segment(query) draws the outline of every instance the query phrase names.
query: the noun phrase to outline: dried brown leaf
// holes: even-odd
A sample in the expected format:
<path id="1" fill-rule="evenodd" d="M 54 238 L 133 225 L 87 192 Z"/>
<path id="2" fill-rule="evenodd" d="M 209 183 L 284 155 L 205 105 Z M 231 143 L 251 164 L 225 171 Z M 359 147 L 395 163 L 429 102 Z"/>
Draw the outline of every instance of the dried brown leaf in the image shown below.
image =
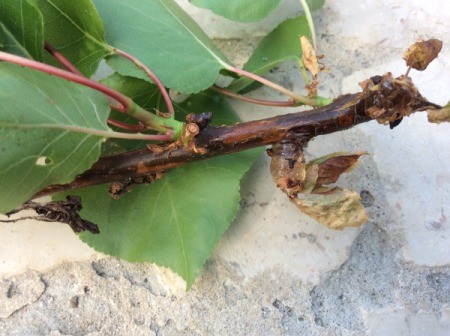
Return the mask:
<path id="1" fill-rule="evenodd" d="M 319 166 L 317 165 L 311 165 L 307 164 L 308 168 L 306 170 L 305 178 L 301 192 L 301 193 L 306 194 L 312 193 L 313 191 L 317 186 L 317 182 L 319 175 Z"/>
<path id="2" fill-rule="evenodd" d="M 442 41 L 435 39 L 431 39 L 425 41 L 421 40 L 410 46 L 404 54 L 404 59 L 407 65 L 415 69 L 420 71 L 425 70 L 430 63 L 437 57 L 442 48 Z"/>
<path id="3" fill-rule="evenodd" d="M 305 86 L 308 91 L 308 97 L 311 98 L 316 96 L 318 92 L 318 88 L 319 82 L 315 77 L 310 83 Z"/>
<path id="4" fill-rule="evenodd" d="M 323 185 L 335 183 L 339 178 L 341 174 L 349 172 L 354 169 L 357 165 L 359 157 L 367 153 L 360 152 L 352 154 L 351 153 L 337 152 L 338 153 L 333 153 L 314 160 L 308 163 L 306 167 L 307 171 L 315 166 L 318 166 L 318 170 L 316 182 L 316 188 Z"/>
<path id="5" fill-rule="evenodd" d="M 302 50 L 302 61 L 304 65 L 312 75 L 315 78 L 320 71 L 319 65 L 318 62 L 318 58 L 317 58 L 313 47 L 306 36 L 301 36 L 300 39 Z"/>
<path id="6" fill-rule="evenodd" d="M 273 180 L 279 188 L 283 190 L 288 195 L 296 195 L 302 189 L 306 171 L 305 168 L 305 161 L 303 153 L 297 144 L 291 143 L 284 143 L 282 144 L 277 144 L 273 145 L 272 149 L 268 152 L 271 157 L 270 169 Z"/>
<path id="7" fill-rule="evenodd" d="M 3 221 L 6 222 L 15 222 L 24 219 L 34 219 L 40 221 L 48 221 L 64 223 L 69 225 L 73 231 L 77 233 L 85 231 L 88 231 L 94 234 L 99 234 L 99 229 L 97 225 L 89 221 L 82 218 L 79 213 L 82 209 L 82 205 L 80 197 L 75 195 L 66 195 L 66 201 L 61 200 L 59 201 L 51 201 L 44 204 L 37 203 L 32 201 L 28 201 L 18 208 L 6 214 L 8 217 L 23 210 L 34 210 L 38 216 L 26 217 Z"/>
<path id="8" fill-rule="evenodd" d="M 366 114 L 372 118 L 377 120 L 380 124 L 390 124 L 391 128 L 399 124 L 403 117 L 408 116 L 414 111 L 424 110 L 428 107 L 435 106 L 422 97 L 417 89 L 414 85 L 410 77 L 403 75 L 395 78 L 389 72 L 381 76 L 372 76 L 369 81 L 363 82 L 364 91 L 366 103 Z"/>
<path id="9" fill-rule="evenodd" d="M 441 109 L 429 110 L 427 111 L 428 117 L 428 121 L 432 123 L 436 123 L 438 124 L 442 122 L 450 122 L 450 101 L 446 106 Z"/>
<path id="10" fill-rule="evenodd" d="M 338 190 L 329 194 L 316 196 L 305 199 L 291 199 L 301 211 L 317 220 L 319 222 L 332 229 L 342 230 L 346 227 L 358 227 L 368 219 L 367 213 L 361 203 L 361 198 L 357 192 L 346 190 Z"/>
<path id="11" fill-rule="evenodd" d="M 302 58 L 303 66 L 310 72 L 312 76 L 312 80 L 305 86 L 308 91 L 308 97 L 312 98 L 317 95 L 317 89 L 319 82 L 317 78 L 318 73 L 324 69 L 324 67 L 319 66 L 318 60 L 324 56 L 316 56 L 314 49 L 309 40 L 306 36 L 300 36 L 300 40 L 302 49 Z"/>

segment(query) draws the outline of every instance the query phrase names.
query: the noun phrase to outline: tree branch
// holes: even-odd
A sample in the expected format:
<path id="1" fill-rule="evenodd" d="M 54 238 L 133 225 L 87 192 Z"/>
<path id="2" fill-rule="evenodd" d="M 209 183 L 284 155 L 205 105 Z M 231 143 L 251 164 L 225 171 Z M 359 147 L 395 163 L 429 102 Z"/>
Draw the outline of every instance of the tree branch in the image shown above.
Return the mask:
<path id="1" fill-rule="evenodd" d="M 37 197 L 78 188 L 127 179 L 146 174 L 163 171 L 195 161 L 206 159 L 211 157 L 233 153 L 252 148 L 269 145 L 285 141 L 305 144 L 314 137 L 344 130 L 365 122 L 375 119 L 381 123 L 389 123 L 393 129 L 403 118 L 413 112 L 441 108 L 435 104 L 431 103 L 421 96 L 409 77 L 403 76 L 395 78 L 389 73 L 383 76 L 375 76 L 366 81 L 362 85 L 364 91 L 360 93 L 344 95 L 336 99 L 328 106 L 307 111 L 283 115 L 261 120 L 239 123 L 229 126 L 207 126 L 208 121 L 201 117 L 191 116 L 189 122 L 199 125 L 200 131 L 190 146 L 181 146 L 177 148 L 173 144 L 160 151 L 146 149 L 138 150 L 100 158 L 91 169 L 78 176 L 73 182 L 63 185 L 53 185 L 45 188 L 34 196 Z"/>

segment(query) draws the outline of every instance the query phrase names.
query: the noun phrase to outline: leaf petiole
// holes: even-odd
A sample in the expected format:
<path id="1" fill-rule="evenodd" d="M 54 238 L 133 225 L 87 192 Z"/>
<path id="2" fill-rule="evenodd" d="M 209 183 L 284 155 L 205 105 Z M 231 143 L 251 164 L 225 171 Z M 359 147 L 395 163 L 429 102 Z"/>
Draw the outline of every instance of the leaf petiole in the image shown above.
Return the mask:
<path id="1" fill-rule="evenodd" d="M 162 83 L 159 79 L 146 65 L 141 62 L 136 58 L 126 52 L 116 48 L 113 48 L 114 52 L 119 55 L 131 61 L 139 68 L 146 72 L 146 73 L 157 86 L 159 89 L 163 97 L 167 107 L 168 111 L 168 117 L 174 114 L 174 108 L 169 95 L 166 89 Z"/>
<path id="2" fill-rule="evenodd" d="M 272 101 L 253 98 L 239 94 L 233 91 L 220 87 L 214 84 L 211 88 L 215 91 L 219 92 L 229 97 L 255 104 L 260 105 L 267 106 L 288 107 L 292 107 L 296 106 L 295 102 L 291 100 L 285 101 Z"/>
<path id="3" fill-rule="evenodd" d="M 301 5 L 305 14 L 306 19 L 308 23 L 309 28 L 311 33 L 311 37 L 314 49 L 315 48 L 317 47 L 317 42 L 316 37 L 315 28 L 311 13 L 310 9 L 306 1 L 307 0 L 300 0 Z"/>
<path id="4" fill-rule="evenodd" d="M 75 73 L 57 68 L 53 66 L 22 57 L 0 51 L 0 60 L 12 63 L 29 68 L 33 69 L 71 81 L 93 89 L 102 93 L 114 99 L 121 105 L 120 109 L 121 109 L 134 118 L 142 122 L 148 128 L 165 134 L 170 130 L 174 130 L 170 139 L 171 140 L 177 139 L 182 133 L 184 127 L 184 123 L 171 119 L 163 118 L 147 111 L 135 103 L 134 103 L 132 99 L 109 87 L 100 83 Z"/>
<path id="5" fill-rule="evenodd" d="M 316 107 L 318 106 L 316 101 L 306 96 L 298 95 L 291 91 L 281 86 L 266 79 L 243 69 L 241 69 L 231 66 L 227 66 L 227 70 L 231 71 L 239 75 L 252 79 L 292 98 L 295 103 L 295 106 L 303 105 L 307 105 L 312 107 Z"/>

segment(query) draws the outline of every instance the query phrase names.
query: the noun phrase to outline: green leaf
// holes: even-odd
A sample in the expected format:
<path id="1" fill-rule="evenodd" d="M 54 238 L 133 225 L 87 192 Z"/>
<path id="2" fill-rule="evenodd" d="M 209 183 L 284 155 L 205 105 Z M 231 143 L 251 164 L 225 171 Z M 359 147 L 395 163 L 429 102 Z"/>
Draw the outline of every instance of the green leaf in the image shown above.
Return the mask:
<path id="1" fill-rule="evenodd" d="M 135 186 L 132 192 L 126 194 L 118 200 L 113 200 L 108 194 L 108 186 L 99 186 L 81 190 L 75 193 L 81 197 L 83 204 L 82 216 L 97 224 L 100 230 L 100 235 L 81 234 L 81 239 L 97 250 L 130 261 L 151 262 L 170 268 L 182 277 L 190 287 L 201 270 L 205 261 L 235 215 L 239 207 L 239 181 L 256 157 L 252 152 L 243 153 L 206 160 L 170 171 L 160 180 L 149 186 Z"/>
<path id="2" fill-rule="evenodd" d="M 66 57 L 85 75 L 89 77 L 95 72 L 101 59 L 112 53 L 112 48 L 106 43 L 105 38 L 104 28 L 100 18 L 91 0 L 78 0 L 74 1 L 60 0 L 37 0 L 40 8 L 44 16 L 45 40 L 54 47 Z M 46 63 L 57 65 L 58 64 L 50 55 L 46 54 Z"/>
<path id="3" fill-rule="evenodd" d="M 82 216 L 98 225 L 100 230 L 100 235 L 81 234 L 80 238 L 96 250 L 130 261 L 151 262 L 170 268 L 186 280 L 188 288 L 192 285 L 215 245 L 234 217 L 239 207 L 240 190 L 240 180 L 261 151 L 259 149 L 193 163 L 168 171 L 163 178 L 150 185 L 134 186 L 132 191 L 124 195 L 118 200 L 113 200 L 109 194 L 107 186 L 90 187 L 70 193 L 80 195 L 83 203 Z M 219 95 L 202 93 L 194 96 L 181 105 L 176 107 L 180 114 L 190 112 L 213 111 L 216 123 L 233 122 L 237 120 L 237 116 Z M 131 83 L 137 79 L 125 78 L 126 82 Z"/>
<path id="4" fill-rule="evenodd" d="M 231 20 L 245 22 L 258 21 L 269 15 L 279 4 L 281 0 L 230 0 L 226 1 L 220 0 L 189 0 L 189 2 L 196 6 L 212 10 L 215 13 Z"/>
<path id="5" fill-rule="evenodd" d="M 164 111 L 160 105 L 164 105 L 164 102 L 159 100 L 160 92 L 156 85 L 147 81 L 138 78 L 127 76 L 123 76 L 118 73 L 115 73 L 100 81 L 102 83 L 118 91 L 131 98 L 135 103 L 144 108 L 150 110 L 154 108 L 160 109 L 160 111 Z M 119 115 L 125 116 L 132 119 L 132 118 L 122 113 Z"/>
<path id="6" fill-rule="evenodd" d="M 299 36 L 310 36 L 310 31 L 305 16 L 300 16 L 295 18 L 286 20 L 281 24 L 261 41 L 250 58 L 245 65 L 243 69 L 259 75 L 262 75 L 282 63 L 288 61 L 301 59 L 302 51 Z M 243 77 L 231 83 L 228 89 L 235 91 L 239 91 L 251 84 L 253 80 Z"/>
<path id="7" fill-rule="evenodd" d="M 131 54 L 150 67 L 165 85 L 182 92 L 191 93 L 198 92 L 212 85 L 215 81 L 221 69 L 229 67 L 228 62 L 225 57 L 191 17 L 186 14 L 173 0 L 149 0 L 145 1 L 135 0 L 122 1 L 118 0 L 95 0 L 95 4 L 104 22 L 107 34 L 106 38 L 110 44 Z M 131 76 L 148 79 L 133 63 L 118 56 L 112 56 L 108 63 L 117 71 L 123 75 Z"/>
<path id="8" fill-rule="evenodd" d="M 8 63 L 0 62 L 0 150 L 2 154 L 0 162 L 0 213 L 11 210 L 26 201 L 42 188 L 50 184 L 67 183 L 73 180 L 76 175 L 88 169 L 98 158 L 103 137 L 93 133 L 109 131 L 106 122 L 109 111 L 108 102 L 104 96 L 94 91 L 56 77 Z"/>
<path id="9" fill-rule="evenodd" d="M 43 60 L 44 45 L 43 24 L 43 19 L 35 0 L 0 0 L 0 27 L 3 37 L 2 50 L 14 54 L 41 61 Z"/>

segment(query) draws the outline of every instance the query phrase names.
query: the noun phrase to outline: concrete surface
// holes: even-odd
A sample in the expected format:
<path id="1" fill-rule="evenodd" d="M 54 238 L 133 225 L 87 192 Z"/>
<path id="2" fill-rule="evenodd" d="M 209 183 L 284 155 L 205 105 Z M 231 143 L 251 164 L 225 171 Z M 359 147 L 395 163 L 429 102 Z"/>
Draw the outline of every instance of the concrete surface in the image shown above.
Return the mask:
<path id="1" fill-rule="evenodd" d="M 450 125 L 429 125 L 422 114 L 408 119 L 392 131 L 373 122 L 342 133 L 317 138 L 308 146 L 307 155 L 311 158 L 339 150 L 365 150 L 372 154 L 362 158 L 360 166 L 340 183 L 363 193 L 370 219 L 363 227 L 340 232 L 329 230 L 297 211 L 272 184 L 269 174 L 267 157 L 261 157 L 242 182 L 242 209 L 218 245 L 192 290 L 186 294 L 183 282 L 168 270 L 147 264 L 132 264 L 102 256 L 81 243 L 69 229 L 59 224 L 30 222 L 0 225 L 0 335 L 377 335 L 447 335 L 450 327 L 450 201 L 450 152 L 448 144 Z M 444 39 L 444 49 L 439 59 L 424 73 L 412 73 L 417 85 L 429 99 L 442 104 L 450 100 L 450 49 L 445 37 L 450 36 L 450 4 L 445 0 L 414 1 L 400 0 L 369 1 L 346 0 L 334 1 L 328 0 L 325 8 L 315 15 L 320 46 L 330 72 L 321 85 L 321 94 L 334 96 L 357 90 L 357 82 L 370 76 L 388 71 L 401 74 L 405 68 L 399 60 L 405 48 L 419 37 Z M 229 39 L 217 42 L 238 64 L 242 64 L 260 37 L 284 17 L 295 15 L 296 1 L 284 1 L 281 9 L 261 25 L 241 26 L 194 8 L 186 1 L 179 0 L 197 18 L 211 36 Z M 290 88 L 301 92 L 303 84 L 294 64 L 285 64 L 268 76 Z M 252 106 L 232 101 L 244 119 L 261 118 L 286 111 Z M 260 89 L 252 96 L 277 99 L 281 97 L 267 89 Z"/>

